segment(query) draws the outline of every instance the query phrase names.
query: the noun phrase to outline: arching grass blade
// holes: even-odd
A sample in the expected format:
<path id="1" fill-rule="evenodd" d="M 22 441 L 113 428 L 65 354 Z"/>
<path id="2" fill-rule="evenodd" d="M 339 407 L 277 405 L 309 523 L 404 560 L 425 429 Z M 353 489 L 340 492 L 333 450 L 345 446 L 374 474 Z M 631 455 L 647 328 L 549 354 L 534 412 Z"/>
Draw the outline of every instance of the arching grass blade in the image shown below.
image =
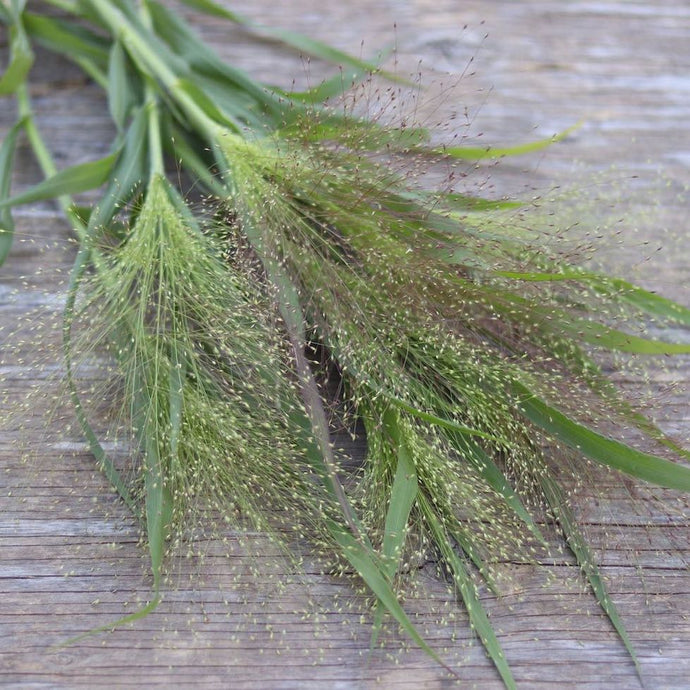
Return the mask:
<path id="1" fill-rule="evenodd" d="M 578 526 L 575 518 L 567 504 L 563 491 L 551 477 L 541 474 L 540 479 L 541 486 L 547 501 L 553 514 L 561 528 L 570 548 L 591 586 L 597 600 L 611 622 L 628 652 L 641 679 L 641 669 L 637 655 L 617 609 L 607 590 L 593 555 Z"/>
<path id="2" fill-rule="evenodd" d="M 427 499 L 420 495 L 419 502 L 423 514 L 434 538 L 434 542 L 451 571 L 454 583 L 458 589 L 473 626 L 480 638 L 488 655 L 494 664 L 507 688 L 513 690 L 517 687 L 504 653 L 489 619 L 479 599 L 473 582 L 464 564 L 456 552 L 436 513 Z"/>
<path id="3" fill-rule="evenodd" d="M 537 396 L 520 383 L 514 383 L 513 388 L 517 398 L 516 403 L 519 411 L 535 425 L 553 437 L 595 461 L 657 485 L 682 491 L 690 491 L 690 468 L 653 455 L 645 453 L 596 432 L 572 420 Z"/>

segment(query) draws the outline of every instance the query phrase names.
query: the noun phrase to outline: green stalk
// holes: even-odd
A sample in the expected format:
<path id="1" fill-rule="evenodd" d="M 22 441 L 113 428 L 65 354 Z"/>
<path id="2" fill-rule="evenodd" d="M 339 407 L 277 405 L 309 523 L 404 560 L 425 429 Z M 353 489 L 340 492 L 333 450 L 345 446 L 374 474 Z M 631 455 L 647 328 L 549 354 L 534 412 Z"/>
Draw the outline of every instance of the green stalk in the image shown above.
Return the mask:
<path id="1" fill-rule="evenodd" d="M 151 82 L 146 80 L 144 90 L 146 107 L 148 108 L 148 126 L 149 158 L 150 162 L 149 181 L 156 175 L 165 176 L 165 171 L 161 130 L 160 116 L 158 107 L 158 103 L 155 91 Z M 149 9 L 146 0 L 142 0 L 139 12 L 143 24 L 149 29 L 151 29 L 151 19 Z"/>
<path id="2" fill-rule="evenodd" d="M 35 157 L 45 178 L 51 177 L 57 173 L 57 168 L 50 152 L 35 122 L 35 118 L 30 99 L 26 82 L 18 87 L 16 94 L 19 116 L 24 119 L 24 128 Z M 86 227 L 81 218 L 72 199 L 69 195 L 61 195 L 56 199 L 81 241 L 86 238 Z"/>
<path id="3" fill-rule="evenodd" d="M 149 174 L 149 183 L 156 176 L 165 177 L 165 169 L 163 152 L 159 110 L 157 100 L 154 92 L 148 82 L 145 87 L 148 128 L 149 162 L 150 167 Z"/>

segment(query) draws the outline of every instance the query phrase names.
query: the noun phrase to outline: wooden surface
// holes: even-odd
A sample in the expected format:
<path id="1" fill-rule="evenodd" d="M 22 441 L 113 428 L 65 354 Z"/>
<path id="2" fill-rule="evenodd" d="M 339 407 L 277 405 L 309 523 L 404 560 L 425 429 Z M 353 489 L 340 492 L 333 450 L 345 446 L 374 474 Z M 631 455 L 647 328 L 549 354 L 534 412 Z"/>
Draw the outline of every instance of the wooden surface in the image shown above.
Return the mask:
<path id="1" fill-rule="evenodd" d="M 108 488 L 71 424 L 69 408 L 55 406 L 58 332 L 51 328 L 72 250 L 67 228 L 49 203 L 17 210 L 18 243 L 0 274 L 0 387 L 4 419 L 0 439 L 0 686 L 23 688 L 199 687 L 324 688 L 441 688 L 452 684 L 433 662 L 392 633 L 389 651 L 368 656 L 370 626 L 364 602 L 346 585 L 307 569 L 259 587 L 252 573 L 276 566 L 267 541 L 257 534 L 251 549 L 231 535 L 202 544 L 205 557 L 177 558 L 171 565 L 172 583 L 159 610 L 132 626 L 60 647 L 65 640 L 131 612 L 151 595 L 145 552 L 136 523 Z M 582 119 L 585 124 L 564 142 L 541 153 L 468 169 L 467 188 L 495 195 L 549 198 L 557 187 L 573 189 L 554 208 L 556 223 L 601 225 L 608 250 L 601 255 L 617 270 L 686 304 L 690 303 L 688 199 L 684 196 L 690 177 L 690 8 L 686 1 L 637 2 L 425 0 L 294 0 L 235 2 L 231 7 L 264 22 L 301 30 L 368 57 L 384 44 L 397 43 L 397 68 L 402 74 L 421 72 L 426 90 L 420 97 L 419 116 L 447 136 L 465 137 L 468 143 L 508 144 L 550 135 Z M 607 475 L 592 489 L 582 491 L 574 501 L 637 650 L 647 688 L 690 688 L 690 602 L 688 498 Z M 505 564 L 512 577 L 500 601 L 482 593 L 520 687 L 640 688 L 629 656 L 583 584 L 570 557 L 556 554 L 540 570 L 523 563 Z M 51 58 L 36 65 L 34 95 L 40 122 L 61 166 L 103 155 L 112 134 L 101 95 L 70 67 Z M 466 616 L 459 610 L 439 628 L 429 611 L 442 605 L 443 589 L 435 584 L 432 571 L 421 571 L 422 596 L 408 605 L 441 653 L 456 666 L 465 687 L 500 688 L 496 673 L 468 629 Z M 255 46 L 218 22 L 190 15 L 224 56 L 274 83 L 303 85 L 326 74 L 322 67 Z M 686 445 L 690 435 L 688 359 L 661 363 L 653 369 L 657 420 Z M 23 148 L 16 190 L 39 178 L 36 168 Z M 0 133 L 11 123 L 13 103 L 1 100 Z M 542 200 L 534 214 L 543 220 L 550 207 Z M 622 383 L 636 390 L 634 377 L 619 375 Z M 36 383 L 42 393 L 26 397 Z"/>

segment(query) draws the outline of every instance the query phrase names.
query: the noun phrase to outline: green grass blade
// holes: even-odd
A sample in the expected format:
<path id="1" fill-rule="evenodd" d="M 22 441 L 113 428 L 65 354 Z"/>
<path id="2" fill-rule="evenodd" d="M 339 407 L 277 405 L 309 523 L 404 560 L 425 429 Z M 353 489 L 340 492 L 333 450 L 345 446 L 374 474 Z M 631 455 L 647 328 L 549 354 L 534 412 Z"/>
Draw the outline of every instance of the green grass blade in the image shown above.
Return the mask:
<path id="1" fill-rule="evenodd" d="M 109 233 L 116 234 L 120 226 L 112 220 L 117 211 L 138 194 L 141 183 L 148 177 L 147 139 L 147 131 L 148 121 L 146 108 L 141 107 L 135 113 L 123 142 L 121 153 L 110 175 L 108 184 L 100 201 L 91 214 L 89 220 L 89 230 L 94 236 L 102 233 L 106 227 Z"/>
<path id="2" fill-rule="evenodd" d="M 524 202 L 509 200 L 491 200 L 458 193 L 446 193 L 441 198 L 441 202 L 456 211 L 467 211 L 476 212 L 499 211 L 512 210 L 524 207 Z"/>
<path id="3" fill-rule="evenodd" d="M 690 462 L 690 451 L 680 446 L 655 424 L 643 414 L 634 410 L 630 404 L 624 401 L 618 400 L 618 404 L 621 409 L 624 416 L 645 433 L 671 450 L 679 456 L 684 458 Z"/>
<path id="4" fill-rule="evenodd" d="M 480 573 L 490 591 L 497 595 L 500 593 L 499 587 L 476 546 L 473 541 L 474 535 L 460 529 L 451 529 L 448 533 L 451 538 L 456 542 L 460 549 L 474 565 Z"/>
<path id="5" fill-rule="evenodd" d="M 325 140 L 337 140 L 359 151 L 379 151 L 385 146 L 387 150 L 406 150 L 415 145 L 421 145 L 428 137 L 428 131 L 423 128 L 408 127 L 405 131 L 389 129 L 344 115 L 334 115 L 330 113 L 322 117 L 318 116 L 305 120 L 302 110 L 298 110 L 292 115 L 298 115 L 287 119 L 288 124 L 279 129 L 279 136 L 312 142 L 321 142 Z M 388 209 L 412 213 L 421 210 L 425 218 L 429 215 L 428 210 L 414 203 L 413 199 L 419 200 L 419 195 L 409 195 L 409 197 L 386 195 L 382 192 L 379 202 Z"/>
<path id="6" fill-rule="evenodd" d="M 266 101 L 258 101 L 242 87 L 233 85 L 225 76 L 212 74 L 208 75 L 194 70 L 190 78 L 201 91 L 206 94 L 215 107 L 232 122 L 241 124 L 245 131 L 248 129 L 258 133 L 262 136 L 269 131 L 279 127 L 286 117 L 284 111 L 271 109 L 266 105 Z"/>
<path id="7" fill-rule="evenodd" d="M 150 85 L 158 84 L 160 79 L 165 88 L 160 92 L 173 97 L 177 78 L 182 77 L 189 78 L 189 64 L 177 55 L 151 30 L 147 17 L 146 21 L 137 13 L 135 4 L 129 3 L 120 3 L 107 0 L 82 0 L 83 4 L 94 13 L 95 20 L 103 24 L 105 30 L 114 36 L 119 36 L 137 72 L 142 80 L 150 79 Z M 167 101 L 169 106 L 172 101 Z"/>
<path id="8" fill-rule="evenodd" d="M 25 83 L 28 74 L 34 62 L 34 55 L 23 24 L 22 15 L 24 3 L 14 3 L 14 7 L 10 11 L 12 22 L 9 28 L 10 42 L 10 61 L 0 80 L 0 95 L 6 95 L 14 93 L 18 87 Z"/>
<path id="9" fill-rule="evenodd" d="M 128 63 L 126 53 L 119 41 L 115 41 L 110 51 L 108 67 L 108 104 L 112 118 L 119 132 L 124 129 L 128 115 L 136 99 L 136 80 L 133 73 L 128 68 Z"/>
<path id="10" fill-rule="evenodd" d="M 318 85 L 305 91 L 284 91 L 277 89 L 279 93 L 293 101 L 314 105 L 318 105 L 329 99 L 340 96 L 354 85 L 364 80 L 371 72 L 371 70 L 362 68 L 358 69 L 353 68 L 346 73 L 342 72 L 330 78 L 325 80 Z"/>
<path id="11" fill-rule="evenodd" d="M 414 504 L 418 489 L 417 476 L 412 456 L 400 426 L 397 413 L 389 408 L 383 415 L 384 430 L 389 436 L 396 454 L 397 464 L 385 524 L 385 530 L 383 542 L 384 568 L 391 579 L 396 573 L 400 556 L 403 550 L 410 513 Z"/>
<path id="12" fill-rule="evenodd" d="M 672 343 L 635 336 L 599 323 L 582 319 L 576 319 L 570 318 L 561 324 L 564 329 L 571 332 L 578 337 L 591 344 L 613 350 L 637 354 L 659 355 L 690 354 L 690 344 L 678 343 Z"/>
<path id="13" fill-rule="evenodd" d="M 107 68 L 109 54 L 107 41 L 100 36 L 82 27 L 60 19 L 27 12 L 24 16 L 24 23 L 27 33 L 40 44 L 52 51 L 56 52 L 74 60 L 78 59 L 91 60 L 102 69 Z"/>
<path id="14" fill-rule="evenodd" d="M 188 134 L 179 128 L 167 122 L 166 125 L 172 136 L 166 138 L 170 152 L 177 160 L 196 176 L 207 189 L 221 198 L 225 195 L 227 191 L 212 170 L 212 165 L 203 159 L 199 152 L 201 149 L 192 142 L 188 141 Z"/>
<path id="15" fill-rule="evenodd" d="M 330 438 L 328 422 L 317 383 L 305 354 L 306 340 L 305 321 L 298 291 L 278 259 L 278 254 L 270 244 L 271 237 L 266 237 L 265 232 L 261 227 L 257 227 L 248 213 L 241 213 L 242 226 L 248 239 L 261 262 L 274 289 L 274 297 L 278 311 L 283 321 L 291 347 L 301 397 L 311 426 L 311 430 L 319 448 L 325 481 L 342 512 L 342 516 L 352 531 L 363 543 L 366 538 L 348 500 L 338 474 L 338 467 L 334 456 Z"/>
<path id="16" fill-rule="evenodd" d="M 228 20 L 234 23 L 241 25 L 247 24 L 248 20 L 237 14 L 216 3 L 211 0 L 180 0 L 183 4 L 208 15 Z"/>
<path id="17" fill-rule="evenodd" d="M 519 310 L 523 318 L 534 323 L 537 328 L 562 336 L 563 331 L 570 333 L 575 340 L 612 350 L 637 354 L 654 355 L 690 354 L 690 344 L 680 343 L 671 343 L 633 335 L 598 322 L 576 317 L 570 312 L 553 308 L 545 308 L 509 290 L 504 290 L 497 286 L 491 286 L 494 293 L 500 296 L 500 300 L 495 300 L 495 304 L 503 303 Z M 537 321 L 534 317 L 540 317 Z"/>
<path id="18" fill-rule="evenodd" d="M 473 160 L 492 159 L 511 156 L 521 155 L 531 153 L 541 150 L 567 137 L 572 132 L 580 127 L 582 123 L 577 123 L 558 134 L 548 138 L 520 145 L 509 147 L 500 147 L 496 148 L 490 147 L 447 147 L 435 149 L 436 153 L 464 160 Z"/>
<path id="19" fill-rule="evenodd" d="M 380 74 L 390 80 L 401 82 L 406 80 L 390 73 L 381 71 L 376 63 L 354 57 L 327 44 L 296 32 L 270 27 L 257 26 L 253 25 L 252 31 L 273 39 L 277 39 L 281 43 L 301 53 L 338 65 L 345 65 L 357 71 L 366 71 Z"/>
<path id="20" fill-rule="evenodd" d="M 505 200 L 491 200 L 454 192 L 444 192 L 440 194 L 436 191 L 416 190 L 407 190 L 399 194 L 402 201 L 418 204 L 417 210 L 421 212 L 423 217 L 433 218 L 435 224 L 437 223 L 452 232 L 457 230 L 457 224 L 448 221 L 447 217 L 442 214 L 428 214 L 429 205 L 435 206 L 439 202 L 443 208 L 452 209 L 453 212 L 477 212 L 511 210 L 524 207 L 524 203 L 519 201 Z"/>
<path id="21" fill-rule="evenodd" d="M 400 399 L 390 395 L 386 395 L 386 399 L 395 406 L 422 420 L 461 434 L 479 437 L 505 445 L 509 444 L 508 440 L 482 431 L 461 425 L 453 421 L 419 409 Z"/>
<path id="22" fill-rule="evenodd" d="M 118 627 L 130 624 L 146 617 L 157 608 L 161 600 L 160 596 L 157 593 L 151 601 L 133 613 L 101 626 L 92 629 L 84 633 L 70 638 L 55 646 L 55 649 L 61 649 L 65 647 L 71 646 L 93 635 L 104 632 L 109 632 Z"/>
<path id="23" fill-rule="evenodd" d="M 396 575 L 404 549 L 410 515 L 415 502 L 418 490 L 417 476 L 412 456 L 404 438 L 399 422 L 398 413 L 388 408 L 383 416 L 384 433 L 388 435 L 395 452 L 397 463 L 385 523 L 382 550 L 382 570 L 391 581 Z M 375 616 L 370 647 L 372 650 L 376 644 L 382 623 L 384 610 L 379 599 Z"/>
<path id="24" fill-rule="evenodd" d="M 555 438 L 593 460 L 649 482 L 663 487 L 685 491 L 690 491 L 690 468 L 637 450 L 620 442 L 604 436 L 570 419 L 535 395 L 520 383 L 514 383 L 513 388 L 518 397 L 517 404 L 519 411 L 536 426 L 542 429 Z"/>
<path id="25" fill-rule="evenodd" d="M 98 160 L 76 165 L 60 171 L 51 177 L 37 184 L 26 191 L 0 202 L 0 208 L 2 208 L 51 199 L 65 195 L 71 195 L 91 190 L 100 186 L 109 179 L 109 175 L 118 156 L 118 151 Z"/>
<path id="26" fill-rule="evenodd" d="M 9 198 L 12 174 L 12 168 L 18 135 L 24 124 L 26 118 L 20 118 L 8 131 L 0 147 L 0 202 Z M 0 211 L 0 266 L 3 264 L 12 246 L 14 231 L 14 223 L 10 208 L 4 206 Z"/>
<path id="27" fill-rule="evenodd" d="M 517 687 L 504 653 L 489 619 L 482 605 L 470 576 L 464 564 L 454 549 L 450 539 L 428 500 L 420 494 L 419 504 L 433 536 L 436 545 L 452 573 L 454 582 L 458 589 L 467 611 L 472 625 L 479 637 L 488 655 L 494 664 L 507 688 L 512 690 Z"/>
<path id="28" fill-rule="evenodd" d="M 24 10 L 27 0 L 9 0 L 9 10 L 11 14 L 15 16 L 19 16 Z M 8 4 L 7 2 L 4 4 Z"/>
<path id="29" fill-rule="evenodd" d="M 529 272 L 497 271 L 496 274 L 510 279 L 533 282 L 554 282 L 571 280 L 586 283 L 602 294 L 626 301 L 644 313 L 667 320 L 681 323 L 690 326 L 690 310 L 677 303 L 622 279 L 607 276 L 574 268 L 568 268 L 557 273 L 543 272 Z"/>
<path id="30" fill-rule="evenodd" d="M 453 432 L 448 432 L 447 437 L 458 453 L 475 467 L 487 483 L 512 509 L 541 543 L 545 544 L 546 540 L 534 520 L 521 501 L 510 483 L 503 473 L 488 454 L 476 443 L 472 439 Z"/>
<path id="31" fill-rule="evenodd" d="M 244 17 L 228 10 L 211 0 L 182 0 L 183 3 L 195 9 L 210 15 L 229 20 L 261 38 L 277 41 L 287 47 L 302 53 L 334 64 L 343 65 L 368 72 L 376 72 L 395 81 L 406 81 L 395 75 L 380 71 L 378 65 L 352 56 L 329 45 L 296 32 L 259 25 Z"/>
<path id="32" fill-rule="evenodd" d="M 592 553 L 577 525 L 575 518 L 568 506 L 562 491 L 558 485 L 551 477 L 540 475 L 542 489 L 553 514 L 560 526 L 567 541 L 568 545 L 586 576 L 599 603 L 614 627 L 633 661 L 638 673 L 641 678 L 641 670 L 635 650 L 616 607 L 607 590 Z"/>
<path id="33" fill-rule="evenodd" d="M 161 421 L 158 416 L 162 413 L 152 396 L 157 395 L 157 385 L 148 381 L 146 372 L 137 367 L 133 378 L 134 392 L 132 401 L 133 409 L 133 420 L 139 439 L 140 445 L 144 458 L 145 506 L 146 526 L 155 593 L 159 592 L 163 559 L 167 534 L 172 515 L 172 499 L 166 483 L 166 475 L 160 451 L 161 444 L 160 431 Z"/>
<path id="34" fill-rule="evenodd" d="M 322 482 L 331 498 L 337 506 L 341 504 L 337 490 L 333 483 L 332 473 L 325 461 L 319 445 L 314 436 L 311 420 L 305 412 L 293 407 L 286 411 L 291 424 L 301 445 L 301 452 L 306 463 Z M 350 526 L 351 531 L 356 532 L 360 540 L 367 548 L 373 551 L 373 547 L 367 534 L 357 515 L 348 504 L 349 519 L 348 524 L 354 520 L 355 530 Z"/>
<path id="35" fill-rule="evenodd" d="M 623 280 L 601 276 L 599 280 L 593 283 L 595 288 L 606 294 L 613 294 L 629 303 L 641 311 L 653 316 L 690 326 L 690 310 L 675 302 Z"/>
<path id="36" fill-rule="evenodd" d="M 567 270 L 559 273 L 537 272 L 495 271 L 496 275 L 514 280 L 533 282 L 549 282 L 569 280 L 581 280 L 585 279 L 587 274 L 576 271 Z"/>
<path id="37" fill-rule="evenodd" d="M 386 609 L 415 643 L 426 653 L 450 673 L 457 675 L 438 655 L 428 644 L 420 634 L 405 612 L 397 598 L 387 578 L 375 561 L 367 548 L 354 537 L 350 531 L 329 520 L 329 529 L 333 537 L 340 547 L 344 556 Z"/>

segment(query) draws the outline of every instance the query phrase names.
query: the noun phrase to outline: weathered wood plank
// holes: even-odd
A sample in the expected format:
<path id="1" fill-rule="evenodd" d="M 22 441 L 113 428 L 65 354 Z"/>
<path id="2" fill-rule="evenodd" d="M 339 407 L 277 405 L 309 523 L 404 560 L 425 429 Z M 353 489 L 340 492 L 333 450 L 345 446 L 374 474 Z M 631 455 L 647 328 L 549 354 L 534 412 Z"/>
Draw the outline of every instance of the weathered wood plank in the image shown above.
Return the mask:
<path id="1" fill-rule="evenodd" d="M 151 587 L 137 523 L 107 487 L 75 434 L 64 430 L 72 422 L 68 410 L 56 411 L 59 330 L 43 327 L 58 305 L 72 250 L 68 232 L 49 203 L 17 211 L 18 239 L 13 255 L 0 274 L 0 374 L 4 408 L 29 405 L 2 425 L 0 452 L 0 683 L 9 687 L 274 687 L 279 688 L 446 687 L 444 675 L 417 649 L 402 653 L 391 632 L 392 653 L 368 656 L 369 634 L 365 603 L 345 583 L 324 577 L 307 562 L 304 573 L 288 572 L 260 534 L 246 547 L 234 537 L 200 543 L 200 552 L 170 563 L 171 581 L 160 609 L 132 627 L 59 648 L 66 638 L 109 623 L 147 601 Z M 417 107 L 422 120 L 470 143 L 512 143 L 550 135 L 584 118 L 585 124 L 564 142 L 536 156 L 467 167 L 467 186 L 490 195 L 547 196 L 555 185 L 600 187 L 596 203 L 575 201 L 562 222 L 601 223 L 605 217 L 627 219 L 601 231 L 622 234 L 625 243 L 604 254 L 609 265 L 687 304 L 690 291 L 688 203 L 682 194 L 690 182 L 690 52 L 690 10 L 683 0 L 656 2 L 540 2 L 423 0 L 396 3 L 296 0 L 286 3 L 257 1 L 227 3 L 258 20 L 318 35 L 352 52 L 370 55 L 387 42 L 397 41 L 397 69 L 404 74 L 421 72 L 427 91 Z M 597 475 L 596 488 L 580 488 L 575 504 L 637 649 L 648 687 L 685 688 L 690 674 L 689 500 L 669 491 L 642 488 L 606 473 Z M 482 593 L 521 687 L 638 687 L 631 662 L 566 554 L 538 554 L 546 567 L 539 572 L 526 563 L 506 563 L 505 595 L 497 601 Z M 104 155 L 112 134 L 102 96 L 65 63 L 51 58 L 37 64 L 35 94 L 40 123 L 62 166 Z M 447 604 L 429 563 L 419 573 L 423 594 L 409 600 L 409 609 L 459 671 L 466 687 L 500 688 L 496 673 L 467 628 L 467 616 Z M 212 45 L 256 75 L 286 86 L 318 80 L 328 72 L 321 66 L 259 48 L 218 21 L 190 14 Z M 685 360 L 653 371 L 664 404 L 655 413 L 664 427 L 688 441 L 690 364 Z M 38 178 L 37 169 L 24 146 L 14 188 L 20 189 Z M 0 133 L 11 123 L 12 104 L 0 99 Z M 254 573 L 279 568 L 271 582 L 261 587 Z M 641 378 L 625 373 L 619 381 L 635 390 Z M 446 612 L 446 625 L 433 626 L 433 608 Z M 39 397 L 26 397 L 36 384 L 44 387 Z M 31 324 L 21 319 L 36 308 Z"/>

